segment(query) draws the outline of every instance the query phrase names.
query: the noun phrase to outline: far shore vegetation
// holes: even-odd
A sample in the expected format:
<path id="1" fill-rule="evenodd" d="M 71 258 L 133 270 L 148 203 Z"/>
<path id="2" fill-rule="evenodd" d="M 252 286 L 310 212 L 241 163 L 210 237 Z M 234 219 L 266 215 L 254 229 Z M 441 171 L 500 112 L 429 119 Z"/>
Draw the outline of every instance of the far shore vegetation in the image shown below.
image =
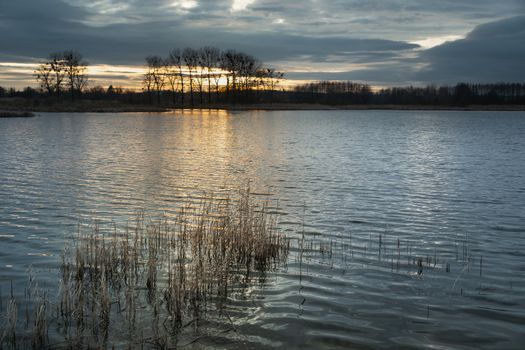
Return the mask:
<path id="1" fill-rule="evenodd" d="M 33 117 L 34 115 L 34 113 L 27 111 L 0 111 L 0 118 L 12 118 L 29 117 Z"/>
<path id="2" fill-rule="evenodd" d="M 86 73 L 88 64 L 80 53 L 72 50 L 52 54 L 38 66 L 34 75 L 39 88 L 27 87 L 21 90 L 0 87 L 0 117 L 14 117 L 31 116 L 18 111 L 77 112 L 141 112 L 185 108 L 258 109 L 467 109 L 525 109 L 525 83 L 495 83 L 487 84 L 459 83 L 453 86 L 397 87 L 374 89 L 369 84 L 347 81 L 316 81 L 284 89 L 280 84 L 286 74 L 267 66 L 254 56 L 234 50 L 223 51 L 214 47 L 174 49 L 164 57 L 154 55 L 145 57 L 145 70 L 141 90 L 131 90 L 116 86 L 92 86 Z"/>

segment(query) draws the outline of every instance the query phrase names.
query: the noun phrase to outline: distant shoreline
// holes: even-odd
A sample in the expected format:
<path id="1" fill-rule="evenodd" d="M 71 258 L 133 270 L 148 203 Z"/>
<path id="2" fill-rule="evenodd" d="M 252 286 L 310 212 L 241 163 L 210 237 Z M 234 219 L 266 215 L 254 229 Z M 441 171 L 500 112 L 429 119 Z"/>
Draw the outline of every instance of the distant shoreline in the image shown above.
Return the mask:
<path id="1" fill-rule="evenodd" d="M 34 113 L 29 111 L 11 110 L 8 111 L 0 110 L 0 118 L 23 118 L 34 117 L 35 115 Z"/>
<path id="2" fill-rule="evenodd" d="M 340 106 L 309 104 L 257 104 L 255 105 L 239 105 L 227 106 L 217 109 L 236 110 L 429 110 L 458 111 L 525 111 L 525 105 L 481 105 L 459 106 L 418 105 L 344 105 Z"/>
<path id="3" fill-rule="evenodd" d="M 110 103 L 106 104 L 94 103 L 89 103 L 89 101 L 81 101 L 77 103 L 63 103 L 47 105 L 41 104 L 37 106 L 33 105 L 26 106 L 5 104 L 0 103 L 0 117 L 8 118 L 15 117 L 28 117 L 33 116 L 32 112 L 73 113 L 102 113 L 151 112 L 165 112 L 194 109 L 199 110 L 255 111 L 257 110 L 274 111 L 285 111 L 302 110 L 306 111 L 325 110 L 390 110 L 453 111 L 525 111 L 525 105 L 479 105 L 457 106 L 423 105 L 332 105 L 314 104 L 280 103 L 240 104 L 217 104 L 197 106 L 162 106 L 119 104 Z"/>

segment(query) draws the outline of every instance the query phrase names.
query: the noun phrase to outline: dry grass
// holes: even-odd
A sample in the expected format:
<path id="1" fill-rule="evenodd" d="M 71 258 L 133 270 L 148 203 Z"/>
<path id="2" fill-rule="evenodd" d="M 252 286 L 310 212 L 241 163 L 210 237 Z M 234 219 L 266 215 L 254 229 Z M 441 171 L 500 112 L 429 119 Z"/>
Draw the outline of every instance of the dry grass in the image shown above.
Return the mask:
<path id="1" fill-rule="evenodd" d="M 143 215 L 138 215 L 134 223 L 121 231 L 114 227 L 110 231 L 95 224 L 85 233 L 80 228 L 74 243 L 66 246 L 60 262 L 60 280 L 58 297 L 53 306 L 53 315 L 49 315 L 49 303 L 45 296 L 36 296 L 32 306 L 34 316 L 27 316 L 27 324 L 32 324 L 31 332 L 20 332 L 21 336 L 30 340 L 31 346 L 36 349 L 44 347 L 50 343 L 48 332 L 51 327 L 61 336 L 53 335 L 53 347 L 75 348 L 142 347 L 168 348 L 177 346 L 182 331 L 198 332 L 201 324 L 210 313 L 228 323 L 231 319 L 223 307 L 231 295 L 255 284 L 263 276 L 286 260 L 289 248 L 288 241 L 276 229 L 276 217 L 267 214 L 267 206 L 254 204 L 247 189 L 235 200 L 214 198 L 210 196 L 194 207 L 188 205 L 182 208 L 174 221 L 165 218 L 154 221 L 147 220 Z M 17 348 L 17 321 L 18 309 L 14 296 L 8 303 L 7 322 L 1 335 L 0 348 Z"/>

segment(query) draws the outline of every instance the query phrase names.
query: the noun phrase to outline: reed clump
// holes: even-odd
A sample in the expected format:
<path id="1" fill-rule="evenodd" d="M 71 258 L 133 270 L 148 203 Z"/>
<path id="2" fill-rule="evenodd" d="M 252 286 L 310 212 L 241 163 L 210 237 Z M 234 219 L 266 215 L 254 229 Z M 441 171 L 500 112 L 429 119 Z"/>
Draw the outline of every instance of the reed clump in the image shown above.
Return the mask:
<path id="1" fill-rule="evenodd" d="M 263 274 L 285 260 L 289 250 L 288 241 L 276 230 L 276 219 L 268 214 L 264 206 L 254 205 L 247 189 L 236 201 L 208 197 L 195 207 L 189 205 L 182 208 L 173 222 L 166 218 L 149 222 L 140 214 L 133 226 L 122 233 L 115 229 L 111 235 L 103 234 L 97 225 L 88 233 L 80 233 L 72 254 L 66 254 L 61 266 L 63 286 L 60 295 L 61 304 L 60 313 L 66 324 L 71 325 L 67 331 L 75 333 L 76 341 L 82 343 L 82 338 L 91 338 L 97 346 L 106 346 L 111 335 L 120 334 L 136 335 L 138 328 L 145 332 L 147 337 L 141 341 L 159 348 L 176 346 L 180 332 L 190 323 L 196 332 L 202 319 L 211 311 L 221 313 L 224 304 L 231 294 L 249 285 Z M 85 334 L 86 328 L 91 334 Z"/>
<path id="2" fill-rule="evenodd" d="M 277 229 L 277 217 L 268 213 L 267 204 L 256 204 L 247 189 L 233 199 L 208 196 L 199 203 L 182 207 L 175 218 L 148 219 L 140 213 L 134 221 L 123 229 L 102 227 L 95 223 L 87 230 L 79 229 L 76 239 L 66 246 L 60 261 L 60 279 L 57 299 L 53 302 L 35 304 L 34 329 L 31 344 L 33 348 L 54 347 L 75 348 L 128 348 L 145 347 L 161 348 L 176 347 L 185 333 L 197 334 L 208 317 L 223 320 L 222 324 L 234 326 L 227 310 L 228 300 L 258 283 L 265 274 L 285 262 L 289 251 L 289 241 Z M 7 324 L 2 334 L 0 348 L 16 348 L 17 308 L 15 298 L 9 304 Z M 48 312 L 52 306 L 53 316 Z M 54 331 L 48 336 L 49 328 Z"/>

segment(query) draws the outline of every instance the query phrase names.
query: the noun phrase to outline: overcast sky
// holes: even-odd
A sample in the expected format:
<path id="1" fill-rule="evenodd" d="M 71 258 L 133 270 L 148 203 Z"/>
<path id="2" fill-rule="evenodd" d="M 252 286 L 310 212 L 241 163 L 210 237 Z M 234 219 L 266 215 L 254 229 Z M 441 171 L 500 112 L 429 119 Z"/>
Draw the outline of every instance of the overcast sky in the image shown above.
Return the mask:
<path id="1" fill-rule="evenodd" d="M 252 0 L 0 0 L 0 86 L 21 86 L 31 84 L 32 65 L 54 51 L 73 49 L 80 51 L 90 63 L 99 67 L 93 73 L 100 83 L 124 82 L 128 76 L 138 81 L 136 66 L 141 65 L 147 54 L 166 55 L 170 49 L 177 47 L 213 45 L 223 49 L 232 48 L 255 55 L 271 66 L 284 71 L 288 79 L 308 80 L 337 79 L 365 81 L 374 85 L 451 84 L 461 81 L 482 82 L 509 81 L 525 81 L 525 0 Z"/>

